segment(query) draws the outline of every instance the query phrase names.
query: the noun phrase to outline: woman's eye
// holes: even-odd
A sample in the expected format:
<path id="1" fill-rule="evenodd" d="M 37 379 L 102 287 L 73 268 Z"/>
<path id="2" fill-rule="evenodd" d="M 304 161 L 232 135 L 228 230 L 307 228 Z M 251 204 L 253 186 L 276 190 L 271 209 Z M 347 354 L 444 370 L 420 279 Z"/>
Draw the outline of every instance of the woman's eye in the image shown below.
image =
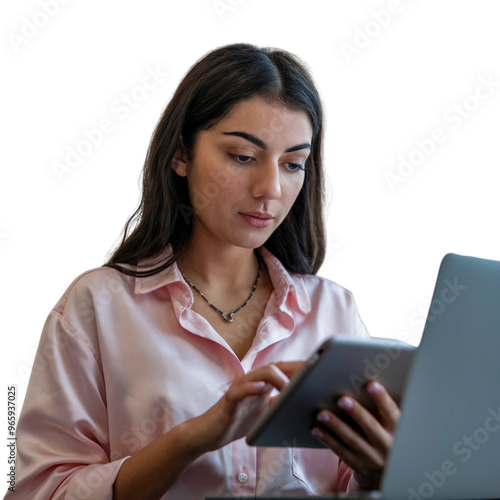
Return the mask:
<path id="1" fill-rule="evenodd" d="M 236 163 L 241 164 L 247 164 L 254 160 L 255 160 L 252 156 L 236 154 L 228 153 L 229 157 L 233 159 Z M 282 163 L 288 171 L 294 172 L 300 170 L 304 171 L 306 165 L 289 162 Z"/>
<path id="2" fill-rule="evenodd" d="M 244 155 L 230 154 L 229 155 L 230 157 L 237 161 L 237 163 L 244 164 L 249 163 L 252 158 L 252 157 Z"/>
<path id="3" fill-rule="evenodd" d="M 287 162 L 289 163 L 285 163 L 286 166 L 288 170 L 292 171 L 303 170 L 303 171 L 305 170 L 305 166 L 301 164 L 291 163 Z"/>

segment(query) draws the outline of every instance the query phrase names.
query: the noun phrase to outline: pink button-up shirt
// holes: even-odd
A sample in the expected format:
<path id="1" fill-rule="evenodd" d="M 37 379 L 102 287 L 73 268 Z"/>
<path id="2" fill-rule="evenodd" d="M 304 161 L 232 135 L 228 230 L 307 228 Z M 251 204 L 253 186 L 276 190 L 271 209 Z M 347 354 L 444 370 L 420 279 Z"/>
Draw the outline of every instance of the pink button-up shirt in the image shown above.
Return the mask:
<path id="1" fill-rule="evenodd" d="M 133 278 L 110 268 L 102 267 L 84 273 L 73 282 L 49 315 L 43 331 L 18 428 L 17 493 L 7 493 L 6 499 L 73 499 L 112 500 L 112 484 L 123 462 L 142 448 L 183 421 L 202 414 L 219 400 L 236 377 L 271 362 L 307 359 L 326 337 L 338 334 L 360 337 L 369 337 L 360 318 L 351 293 L 333 282 L 317 276 L 290 274 L 268 250 L 260 249 L 270 275 L 274 288 L 251 348 L 241 361 L 225 341 L 204 318 L 192 310 L 193 294 L 175 265 L 149 278 Z M 268 448 L 248 446 L 242 438 L 220 449 L 203 455 L 190 466 L 163 498 L 193 500 L 219 495 L 251 496 L 258 495 L 315 495 L 348 489 L 352 471 L 329 449 Z"/>

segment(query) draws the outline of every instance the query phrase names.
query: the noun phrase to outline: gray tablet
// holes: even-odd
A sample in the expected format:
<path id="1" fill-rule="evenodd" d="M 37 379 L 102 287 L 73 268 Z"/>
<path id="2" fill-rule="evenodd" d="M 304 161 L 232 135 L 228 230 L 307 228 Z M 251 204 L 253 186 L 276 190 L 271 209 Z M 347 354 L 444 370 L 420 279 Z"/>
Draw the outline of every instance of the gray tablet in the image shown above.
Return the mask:
<path id="1" fill-rule="evenodd" d="M 379 380 L 398 403 L 400 403 L 416 347 L 398 340 L 378 338 L 364 339 L 356 339 L 341 334 L 325 341 L 302 368 L 297 372 L 264 414 L 258 420 L 246 437 L 247 444 L 257 446 L 321 448 L 325 446 L 310 433 L 311 428 L 318 424 L 316 417 L 320 409 L 327 408 L 347 419 L 346 414 L 336 407 L 336 400 L 343 394 L 351 395 L 374 413 L 376 407 L 364 388 L 370 380 Z"/>

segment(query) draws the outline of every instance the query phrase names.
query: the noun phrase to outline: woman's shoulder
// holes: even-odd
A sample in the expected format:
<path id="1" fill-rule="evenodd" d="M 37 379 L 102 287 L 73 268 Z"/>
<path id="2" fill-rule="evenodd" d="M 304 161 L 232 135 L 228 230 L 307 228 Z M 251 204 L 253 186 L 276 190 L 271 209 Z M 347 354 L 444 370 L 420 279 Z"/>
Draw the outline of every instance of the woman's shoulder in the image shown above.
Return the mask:
<path id="1" fill-rule="evenodd" d="M 352 298 L 353 295 L 351 291 L 336 282 L 321 276 L 309 274 L 292 274 L 293 278 L 301 281 L 309 293 L 327 293 L 333 296 Z"/>
<path id="2" fill-rule="evenodd" d="M 114 268 L 105 266 L 101 266 L 87 270 L 78 275 L 69 285 L 55 306 L 54 310 L 64 313 L 71 304 L 76 304 L 88 301 L 95 303 L 110 301 L 113 297 L 124 294 L 129 295 L 133 294 L 135 283 L 135 278 L 127 275 Z"/>
<path id="3" fill-rule="evenodd" d="M 294 290 L 300 302 L 301 298 L 303 304 L 320 300 L 340 304 L 346 307 L 354 305 L 354 299 L 351 291 L 336 282 L 324 277 L 312 274 L 295 273 L 286 269 L 278 258 L 265 248 L 260 248 L 260 252 L 264 259 L 272 277 L 274 285 L 279 287 L 285 285 L 289 291 L 291 286 Z"/>
<path id="4" fill-rule="evenodd" d="M 297 290 L 300 286 L 307 296 L 313 310 L 325 304 L 333 311 L 344 311 L 344 313 L 350 314 L 357 310 L 357 308 L 353 293 L 348 289 L 334 281 L 324 277 L 310 274 L 296 274 L 292 277 L 297 283 Z"/>
<path id="5" fill-rule="evenodd" d="M 327 278 L 313 274 L 305 274 L 293 272 L 286 269 L 280 260 L 267 249 L 262 246 L 259 250 L 267 265 L 272 275 L 276 277 L 278 281 L 285 282 L 289 282 L 296 287 L 306 287 L 308 291 L 312 292 L 319 291 L 327 292 L 341 296 L 352 296 L 351 292 L 339 284 Z"/>

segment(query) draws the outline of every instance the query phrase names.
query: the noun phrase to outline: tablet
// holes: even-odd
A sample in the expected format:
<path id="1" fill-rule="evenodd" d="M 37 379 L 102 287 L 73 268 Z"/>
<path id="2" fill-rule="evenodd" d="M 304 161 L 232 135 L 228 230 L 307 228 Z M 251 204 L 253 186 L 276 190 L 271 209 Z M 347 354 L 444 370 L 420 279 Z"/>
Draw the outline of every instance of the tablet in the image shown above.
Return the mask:
<path id="1" fill-rule="evenodd" d="M 319 424 L 315 417 L 322 408 L 329 409 L 346 420 L 350 418 L 336 406 L 336 400 L 343 394 L 352 396 L 371 411 L 375 413 L 375 405 L 365 389 L 368 382 L 372 380 L 380 381 L 396 401 L 400 403 L 416 347 L 398 340 L 381 338 L 358 339 L 338 334 L 324 342 L 301 369 L 293 376 L 288 384 L 269 407 L 261 416 L 247 435 L 246 441 L 249 445 L 260 446 L 321 448 L 326 446 L 311 434 L 311 429 Z"/>

